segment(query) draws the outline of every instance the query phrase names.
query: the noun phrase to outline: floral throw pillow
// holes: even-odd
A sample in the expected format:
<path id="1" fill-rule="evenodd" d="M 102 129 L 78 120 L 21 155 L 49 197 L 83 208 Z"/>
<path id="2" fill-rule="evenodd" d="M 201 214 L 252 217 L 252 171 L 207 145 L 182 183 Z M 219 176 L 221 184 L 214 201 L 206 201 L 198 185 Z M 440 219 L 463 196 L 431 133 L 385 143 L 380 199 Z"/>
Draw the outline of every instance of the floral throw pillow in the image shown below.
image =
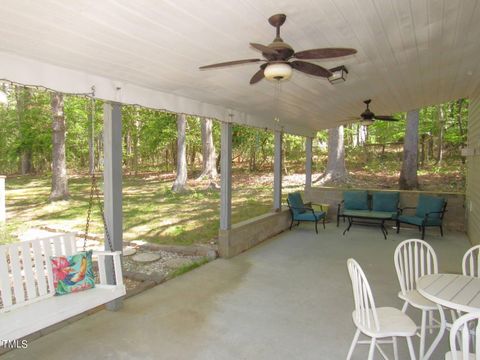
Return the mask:
<path id="1" fill-rule="evenodd" d="M 65 256 L 51 257 L 51 262 L 53 274 L 53 279 L 55 291 L 55 295 L 62 295 L 74 292 L 77 292 L 95 287 L 95 275 L 93 271 L 92 258 L 92 250 L 84 252 L 81 252 L 71 256 Z"/>

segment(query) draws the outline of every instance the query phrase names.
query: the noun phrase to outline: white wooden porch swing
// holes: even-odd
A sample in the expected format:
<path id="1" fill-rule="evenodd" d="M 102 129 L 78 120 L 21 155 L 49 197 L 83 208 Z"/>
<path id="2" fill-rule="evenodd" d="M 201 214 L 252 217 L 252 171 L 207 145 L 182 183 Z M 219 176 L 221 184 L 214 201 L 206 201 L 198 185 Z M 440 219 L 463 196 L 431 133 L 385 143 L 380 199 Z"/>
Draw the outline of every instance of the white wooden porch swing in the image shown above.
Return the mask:
<path id="1" fill-rule="evenodd" d="M 85 251 L 89 227 L 90 216 L 95 193 L 103 222 L 105 235 L 110 251 L 99 251 L 93 252 L 93 257 L 98 265 L 98 274 L 94 288 L 67 295 L 55 296 L 52 265 L 50 260 L 52 256 L 70 256 L 78 252 L 74 233 L 62 234 L 0 246 L 0 340 L 17 340 L 37 331 L 124 296 L 126 291 L 122 276 L 121 251 L 114 251 L 106 223 L 96 181 L 95 175 L 93 174 L 83 247 Z M 107 270 L 111 266 L 111 280 Z"/>

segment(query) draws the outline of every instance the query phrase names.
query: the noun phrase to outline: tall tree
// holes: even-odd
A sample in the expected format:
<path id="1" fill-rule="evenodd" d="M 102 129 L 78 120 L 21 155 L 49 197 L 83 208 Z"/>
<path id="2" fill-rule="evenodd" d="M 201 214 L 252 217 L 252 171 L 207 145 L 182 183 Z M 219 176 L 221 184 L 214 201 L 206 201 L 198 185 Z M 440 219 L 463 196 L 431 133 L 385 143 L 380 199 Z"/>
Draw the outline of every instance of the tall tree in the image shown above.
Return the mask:
<path id="1" fill-rule="evenodd" d="M 324 183 L 331 181 L 338 183 L 345 182 L 348 175 L 345 164 L 344 132 L 344 128 L 341 124 L 339 127 L 330 129 L 328 131 L 328 157 L 326 169 L 324 173 L 316 182 Z"/>
<path id="2" fill-rule="evenodd" d="M 177 169 L 176 178 L 172 186 L 172 190 L 175 192 L 182 192 L 186 189 L 187 171 L 186 146 L 186 125 L 187 123 L 185 114 L 178 114 L 177 117 Z"/>
<path id="3" fill-rule="evenodd" d="M 50 197 L 51 201 L 63 200 L 68 198 L 69 194 L 68 189 L 68 182 L 65 151 L 65 143 L 66 131 L 64 111 L 64 102 L 63 95 L 59 93 L 52 93 L 51 97 L 52 119 L 52 140 L 53 144 L 52 155 L 52 185 Z"/>
<path id="4" fill-rule="evenodd" d="M 21 175 L 26 175 L 32 173 L 32 152 L 29 139 L 29 134 L 30 129 L 31 129 L 26 120 L 27 118 L 27 112 L 30 105 L 31 96 L 30 89 L 26 88 L 21 89 L 18 85 L 15 89 L 16 101 L 17 114 L 18 118 L 18 122 L 19 140 L 20 144 L 19 148 L 20 152 L 20 161 L 19 166 Z"/>
<path id="5" fill-rule="evenodd" d="M 216 179 L 218 175 L 216 167 L 216 153 L 214 144 L 213 140 L 212 127 L 212 119 L 206 118 L 202 118 L 201 121 L 202 152 L 202 172 L 198 178 L 198 179 L 202 179 L 206 178 L 212 180 Z"/>
<path id="6" fill-rule="evenodd" d="M 418 188 L 418 180 L 417 176 L 418 164 L 418 141 L 419 137 L 418 133 L 419 125 L 419 111 L 417 108 L 416 110 L 412 110 L 407 113 L 407 117 L 406 130 L 404 142 L 403 161 L 399 181 L 399 185 L 400 189 L 405 190 L 414 189 Z"/>
<path id="7" fill-rule="evenodd" d="M 89 174 L 92 175 L 95 170 L 95 164 L 94 141 L 95 118 L 95 100 L 91 100 L 89 103 L 89 109 L 87 109 L 88 113 L 88 146 L 89 150 L 88 154 L 89 162 Z"/>
<path id="8" fill-rule="evenodd" d="M 444 145 L 445 120 L 445 111 L 444 106 L 441 104 L 437 106 L 438 128 L 439 130 L 438 135 L 437 156 L 437 165 L 442 166 L 443 163 Z"/>

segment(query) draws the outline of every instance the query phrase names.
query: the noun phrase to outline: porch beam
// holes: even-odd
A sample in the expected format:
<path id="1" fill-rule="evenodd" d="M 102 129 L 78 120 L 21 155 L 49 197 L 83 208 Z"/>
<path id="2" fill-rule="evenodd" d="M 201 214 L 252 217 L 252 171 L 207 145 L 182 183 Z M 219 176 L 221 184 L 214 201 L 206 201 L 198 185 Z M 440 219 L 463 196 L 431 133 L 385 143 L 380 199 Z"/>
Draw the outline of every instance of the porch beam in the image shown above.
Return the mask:
<path id="1" fill-rule="evenodd" d="M 220 213 L 220 230 L 229 230 L 231 227 L 231 209 L 232 187 L 232 123 L 221 122 L 221 190 Z"/>
<path id="2" fill-rule="evenodd" d="M 305 168 L 306 179 L 305 180 L 305 187 L 307 188 L 311 188 L 312 180 L 312 148 L 313 138 L 311 137 L 306 137 L 305 142 L 306 159 Z"/>
<path id="3" fill-rule="evenodd" d="M 277 130 L 274 134 L 274 186 L 274 211 L 278 213 L 281 209 L 282 191 L 282 152 L 283 132 Z"/>
<path id="4" fill-rule="evenodd" d="M 104 103 L 104 209 L 106 225 L 110 236 L 112 249 L 105 234 L 104 246 L 106 251 L 122 251 L 123 247 L 123 227 L 122 204 L 122 126 L 121 103 Z M 109 260 L 106 264 L 107 280 L 109 284 L 115 284 L 115 276 L 110 257 L 105 257 Z M 118 299 L 111 302 L 106 305 L 107 309 L 112 310 L 117 310 L 121 305 L 121 300 Z"/>

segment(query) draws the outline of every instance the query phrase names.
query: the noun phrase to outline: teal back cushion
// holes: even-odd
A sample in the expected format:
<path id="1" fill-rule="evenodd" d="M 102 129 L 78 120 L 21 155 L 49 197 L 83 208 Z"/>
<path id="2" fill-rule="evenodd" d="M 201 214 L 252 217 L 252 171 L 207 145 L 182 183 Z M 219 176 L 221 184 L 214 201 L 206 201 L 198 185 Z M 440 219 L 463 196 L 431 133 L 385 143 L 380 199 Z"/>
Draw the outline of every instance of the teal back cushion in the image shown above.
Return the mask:
<path id="1" fill-rule="evenodd" d="M 398 207 L 399 200 L 399 196 L 400 196 L 399 192 L 375 192 L 372 196 L 372 210 L 375 211 L 396 212 Z"/>
<path id="2" fill-rule="evenodd" d="M 443 210 L 444 202 L 445 204 L 445 199 L 440 197 L 435 196 L 431 196 L 420 194 L 415 216 L 420 217 L 424 217 L 426 213 L 439 212 Z M 439 218 L 441 214 L 437 213 L 429 215 L 429 219 L 435 218 Z"/>
<path id="3" fill-rule="evenodd" d="M 343 195 L 344 199 L 344 208 L 348 210 L 369 210 L 368 203 L 368 196 L 367 191 L 345 191 Z"/>
<path id="4" fill-rule="evenodd" d="M 306 212 L 303 208 L 304 206 L 302 198 L 299 192 L 296 192 L 288 194 L 288 199 L 289 205 L 293 208 L 292 210 L 294 214 L 300 214 Z"/>

